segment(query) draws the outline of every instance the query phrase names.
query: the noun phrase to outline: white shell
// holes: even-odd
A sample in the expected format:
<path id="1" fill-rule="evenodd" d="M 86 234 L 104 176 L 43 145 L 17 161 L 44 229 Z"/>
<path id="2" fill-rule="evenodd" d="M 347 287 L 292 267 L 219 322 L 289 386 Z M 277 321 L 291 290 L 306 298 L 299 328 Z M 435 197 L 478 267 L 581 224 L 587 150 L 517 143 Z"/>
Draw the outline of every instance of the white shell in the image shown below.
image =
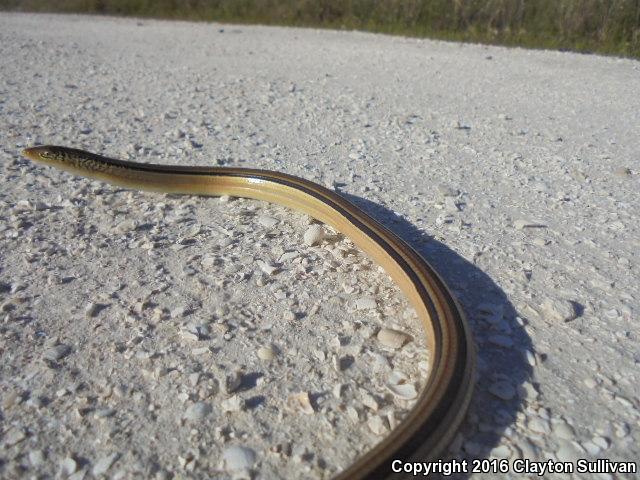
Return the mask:
<path id="1" fill-rule="evenodd" d="M 378 411 L 379 407 L 377 400 L 370 394 L 367 392 L 363 390 L 361 390 L 361 397 L 363 405 L 364 405 L 373 411 Z"/>
<path id="2" fill-rule="evenodd" d="M 396 370 L 392 372 L 390 376 L 387 383 L 390 385 L 396 385 L 400 384 L 405 383 L 408 379 L 407 375 L 402 372 Z"/>
<path id="3" fill-rule="evenodd" d="M 256 453 L 252 449 L 241 446 L 229 446 L 223 453 L 223 459 L 227 470 L 236 471 L 248 469 L 251 469 L 256 459 Z"/>
<path id="4" fill-rule="evenodd" d="M 266 361 L 270 361 L 274 359 L 276 355 L 275 351 L 270 347 L 260 347 L 257 351 L 257 356 L 262 360 Z"/>
<path id="5" fill-rule="evenodd" d="M 312 246 L 318 243 L 324 239 L 326 235 L 324 228 L 321 225 L 315 224 L 309 227 L 304 234 L 304 243 L 309 246 Z"/>
<path id="6" fill-rule="evenodd" d="M 368 420 L 368 425 L 372 432 L 377 435 L 381 435 L 387 432 L 387 427 L 385 424 L 384 419 L 377 415 L 372 415 Z"/>
<path id="7" fill-rule="evenodd" d="M 392 384 L 388 384 L 387 387 L 394 395 L 400 398 L 407 400 L 411 400 L 417 398 L 417 391 L 414 385 L 409 383 L 404 384 L 398 384 L 394 385 Z"/>
<path id="8" fill-rule="evenodd" d="M 394 349 L 399 349 L 407 342 L 411 339 L 411 336 L 401 331 L 387 328 L 384 328 L 379 331 L 377 336 L 378 340 L 383 346 Z"/>

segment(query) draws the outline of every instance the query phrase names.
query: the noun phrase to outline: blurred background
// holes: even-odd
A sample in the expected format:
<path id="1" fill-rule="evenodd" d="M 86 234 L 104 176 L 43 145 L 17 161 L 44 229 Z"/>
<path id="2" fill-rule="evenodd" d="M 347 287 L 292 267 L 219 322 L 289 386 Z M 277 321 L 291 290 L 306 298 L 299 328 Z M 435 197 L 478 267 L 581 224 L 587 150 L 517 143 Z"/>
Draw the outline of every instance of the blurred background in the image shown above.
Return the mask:
<path id="1" fill-rule="evenodd" d="M 413 36 L 537 48 L 563 49 L 584 52 L 593 52 L 640 58 L 640 0 L 182 0 L 0 0 L 0 9 L 14 11 L 86 13 L 238 23 L 353 29 Z"/>

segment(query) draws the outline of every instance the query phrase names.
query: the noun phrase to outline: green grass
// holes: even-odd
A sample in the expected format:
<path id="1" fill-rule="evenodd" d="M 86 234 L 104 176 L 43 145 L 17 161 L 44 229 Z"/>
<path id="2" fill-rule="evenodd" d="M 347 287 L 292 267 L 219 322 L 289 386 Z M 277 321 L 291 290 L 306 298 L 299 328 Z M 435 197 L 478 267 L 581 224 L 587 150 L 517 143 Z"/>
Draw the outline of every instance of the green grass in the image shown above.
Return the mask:
<path id="1" fill-rule="evenodd" d="M 0 10 L 87 13 L 239 23 L 255 23 L 271 25 L 304 26 L 361 30 L 413 36 L 537 48 L 563 49 L 584 52 L 593 52 L 640 58 L 640 0 L 181 0 L 0 0 Z"/>

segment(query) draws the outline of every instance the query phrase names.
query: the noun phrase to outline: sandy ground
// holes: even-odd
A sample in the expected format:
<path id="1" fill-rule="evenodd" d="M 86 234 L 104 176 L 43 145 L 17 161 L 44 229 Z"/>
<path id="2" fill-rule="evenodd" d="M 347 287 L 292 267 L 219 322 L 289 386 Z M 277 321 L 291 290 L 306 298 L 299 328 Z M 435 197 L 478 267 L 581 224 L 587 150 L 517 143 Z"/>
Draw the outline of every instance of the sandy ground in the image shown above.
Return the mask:
<path id="1" fill-rule="evenodd" d="M 471 478 L 541 478 L 515 472 L 516 460 L 574 462 L 578 459 L 637 460 L 640 454 L 638 313 L 639 303 L 640 63 L 626 59 L 437 42 L 358 33 L 71 16 L 0 14 L 0 386 L 0 477 L 5 478 L 329 478 L 382 438 L 412 404 L 388 390 L 389 379 L 401 376 L 419 390 L 427 368 L 417 320 L 394 285 L 344 238 L 334 233 L 313 248 L 302 241 L 311 219 L 276 206 L 245 200 L 181 197 L 129 192 L 33 165 L 19 156 L 20 148 L 40 143 L 72 146 L 123 158 L 172 164 L 248 166 L 286 171 L 335 188 L 407 239 L 442 274 L 467 311 L 478 348 L 478 378 L 469 415 L 449 451 L 452 459 L 507 459 L 508 473 L 471 474 Z M 404 331 L 413 338 L 399 351 L 380 346 L 375 334 L 384 324 Z M 547 478 L 635 478 L 599 469 L 600 473 L 546 474 Z"/>

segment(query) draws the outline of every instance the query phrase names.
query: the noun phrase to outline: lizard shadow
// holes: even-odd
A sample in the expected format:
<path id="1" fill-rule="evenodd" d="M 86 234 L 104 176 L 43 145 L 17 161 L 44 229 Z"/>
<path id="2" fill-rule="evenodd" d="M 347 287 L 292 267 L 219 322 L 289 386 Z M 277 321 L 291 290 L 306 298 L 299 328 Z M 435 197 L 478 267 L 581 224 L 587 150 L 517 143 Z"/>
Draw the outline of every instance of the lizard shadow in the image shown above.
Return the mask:
<path id="1" fill-rule="evenodd" d="M 532 368 L 527 359 L 526 352 L 534 352 L 531 339 L 523 327 L 523 321 L 503 290 L 484 272 L 477 266 L 384 206 L 339 190 L 340 195 L 352 202 L 408 243 L 438 272 L 462 306 L 466 314 L 477 352 L 476 383 L 468 412 L 447 453 L 443 454 L 442 460 L 467 460 L 467 471 L 441 477 L 451 479 L 464 479 L 471 476 L 475 460 L 487 459 L 510 427 L 515 424 L 517 414 L 527 399 L 527 391 L 522 385 L 532 377 Z M 436 474 L 428 478 L 439 478 Z"/>

